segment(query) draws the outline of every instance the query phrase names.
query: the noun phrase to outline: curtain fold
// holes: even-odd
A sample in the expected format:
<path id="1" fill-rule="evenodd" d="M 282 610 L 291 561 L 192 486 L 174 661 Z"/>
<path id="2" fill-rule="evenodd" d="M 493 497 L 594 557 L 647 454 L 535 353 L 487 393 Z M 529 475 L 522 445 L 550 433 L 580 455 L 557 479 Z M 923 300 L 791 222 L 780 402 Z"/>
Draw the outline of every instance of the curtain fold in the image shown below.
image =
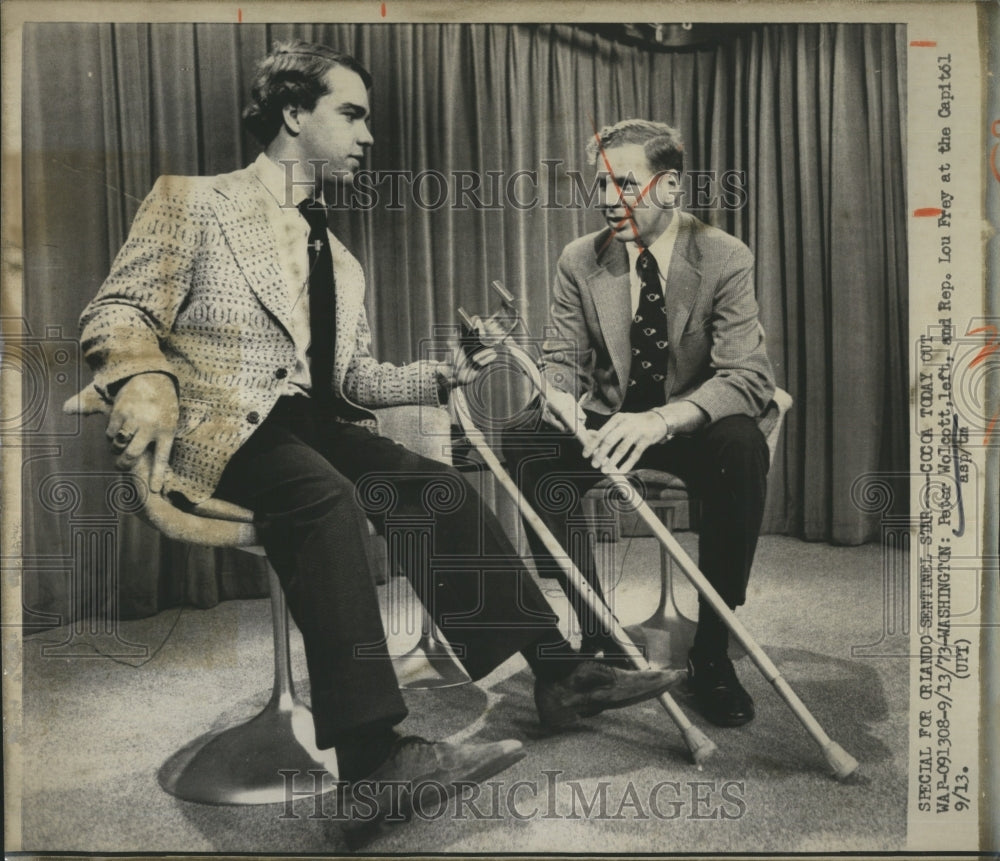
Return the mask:
<path id="1" fill-rule="evenodd" d="M 908 470 L 906 225 L 905 220 L 905 31 L 894 25 L 790 24 L 753 26 L 710 47 L 655 53 L 567 25 L 448 24 L 394 25 L 35 24 L 24 28 L 25 285 L 28 322 L 35 334 L 54 329 L 74 339 L 79 313 L 104 278 L 142 199 L 160 173 L 211 174 L 243 167 L 258 151 L 239 124 L 254 65 L 274 40 L 297 37 L 326 42 L 355 54 L 374 73 L 371 170 L 382 178 L 363 206 L 336 214 L 335 229 L 362 262 L 370 282 L 368 305 L 378 358 L 402 363 L 420 355 L 435 328 L 453 324 L 458 304 L 477 312 L 491 305 L 489 282 L 499 279 L 519 298 L 531 333 L 543 335 L 557 255 L 566 243 L 602 222 L 583 202 L 593 180 L 582 151 L 598 126 L 636 115 L 677 125 L 687 143 L 691 211 L 746 241 L 756 256 L 758 302 L 779 384 L 795 397 L 771 474 L 765 529 L 815 540 L 855 544 L 878 537 L 878 518 L 851 503 L 851 485 L 860 475 Z M 99 419 L 86 420 L 75 438 L 60 438 L 54 400 L 33 442 L 53 444 L 26 461 L 23 481 L 26 552 L 25 606 L 36 612 L 68 613 L 73 567 L 73 521 L 38 495 L 46 478 L 57 473 L 94 475 L 98 486 L 113 476 Z M 243 554 L 177 547 L 124 518 L 118 528 L 122 615 L 143 615 L 180 601 L 206 606 L 230 597 L 265 592 L 260 562 Z M 89 484 L 78 510 L 96 512 L 103 499 Z M 501 386 L 495 394 L 496 409 L 512 409 L 518 394 Z"/>

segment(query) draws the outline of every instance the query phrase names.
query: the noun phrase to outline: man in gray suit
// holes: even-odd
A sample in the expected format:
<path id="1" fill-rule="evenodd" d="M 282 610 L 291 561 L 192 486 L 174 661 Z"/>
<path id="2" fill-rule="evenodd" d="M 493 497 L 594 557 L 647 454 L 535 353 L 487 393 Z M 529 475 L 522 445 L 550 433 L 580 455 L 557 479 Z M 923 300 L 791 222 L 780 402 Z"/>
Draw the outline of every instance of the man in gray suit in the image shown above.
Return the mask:
<path id="1" fill-rule="evenodd" d="M 431 558 L 410 566 L 414 587 L 474 680 L 484 676 L 519 652 L 536 674 L 535 695 L 540 721 L 552 728 L 659 695 L 672 680 L 667 672 L 628 672 L 579 657 L 555 626 L 555 618 L 499 524 L 452 467 L 418 456 L 374 432 L 373 408 L 404 404 L 438 405 L 450 388 L 476 375 L 457 349 L 449 360 L 396 366 L 371 357 L 362 267 L 328 229 L 323 189 L 352 180 L 373 140 L 368 127 L 370 74 L 352 58 L 320 44 L 279 42 L 258 69 L 245 121 L 265 150 L 250 167 L 216 177 L 162 177 L 144 202 L 106 281 L 82 315 L 81 344 L 95 379 L 89 394 L 111 406 L 107 435 L 126 469 L 153 448 L 150 492 L 168 494 L 180 504 L 219 496 L 254 510 L 260 536 L 304 640 L 317 745 L 336 748 L 340 777 L 355 787 L 375 783 L 369 820 L 400 810 L 392 785 L 405 784 L 403 807 L 413 786 L 431 779 L 453 792 L 461 781 L 483 780 L 524 755 L 520 741 L 447 743 L 400 736 L 394 728 L 408 715 L 388 654 L 366 543 L 366 515 L 385 528 L 378 492 L 363 493 L 359 486 L 372 477 L 391 488 L 397 516 L 420 515 L 442 489 L 455 504 L 438 509 Z"/>
<path id="2" fill-rule="evenodd" d="M 743 603 L 761 522 L 769 460 L 765 440 L 755 421 L 770 401 L 774 385 L 754 293 L 752 252 L 741 242 L 679 209 L 683 146 L 676 131 L 665 124 L 628 119 L 601 131 L 588 151 L 595 164 L 605 228 L 568 244 L 559 258 L 551 308 L 552 335 L 543 346 L 547 426 L 517 428 L 505 434 L 505 455 L 521 489 L 557 536 L 568 540 L 567 519 L 574 511 L 548 490 L 554 481 L 570 481 L 580 495 L 602 477 L 599 470 L 625 472 L 635 467 L 670 471 L 685 480 L 701 498 L 700 568 L 731 608 Z M 727 654 L 728 628 L 703 600 L 688 666 L 689 684 L 704 715 L 719 726 L 737 726 L 754 718 L 753 701 L 741 686 Z M 619 653 L 536 539 L 532 547 L 541 568 L 560 579 L 582 623 L 585 650 L 616 658 Z M 591 585 L 602 591 L 587 542 L 576 561 Z M 578 423 L 588 428 L 586 445 L 566 433 Z"/>

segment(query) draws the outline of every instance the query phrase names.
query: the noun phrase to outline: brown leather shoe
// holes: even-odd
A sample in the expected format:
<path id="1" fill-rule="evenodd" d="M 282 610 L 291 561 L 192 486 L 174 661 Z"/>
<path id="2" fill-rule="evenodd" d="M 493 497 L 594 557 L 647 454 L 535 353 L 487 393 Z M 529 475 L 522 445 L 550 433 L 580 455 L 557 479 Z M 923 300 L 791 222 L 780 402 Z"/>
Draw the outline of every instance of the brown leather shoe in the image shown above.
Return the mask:
<path id="1" fill-rule="evenodd" d="M 547 729 L 559 729 L 572 725 L 578 717 L 590 717 L 608 709 L 621 708 L 659 696 L 672 684 L 684 675 L 683 671 L 665 670 L 625 670 L 595 661 L 583 661 L 564 679 L 558 682 L 546 682 L 536 679 L 534 695 L 540 721 Z"/>
<path id="2" fill-rule="evenodd" d="M 462 743 L 432 742 L 416 736 L 399 738 L 387 760 L 370 775 L 349 785 L 345 808 L 349 818 L 344 825 L 345 836 L 354 849 L 371 839 L 382 825 L 408 821 L 413 816 L 415 805 L 431 808 L 433 813 L 457 792 L 457 783 L 475 783 L 489 778 L 523 758 L 526 753 L 521 742 L 511 739 L 486 743 Z"/>

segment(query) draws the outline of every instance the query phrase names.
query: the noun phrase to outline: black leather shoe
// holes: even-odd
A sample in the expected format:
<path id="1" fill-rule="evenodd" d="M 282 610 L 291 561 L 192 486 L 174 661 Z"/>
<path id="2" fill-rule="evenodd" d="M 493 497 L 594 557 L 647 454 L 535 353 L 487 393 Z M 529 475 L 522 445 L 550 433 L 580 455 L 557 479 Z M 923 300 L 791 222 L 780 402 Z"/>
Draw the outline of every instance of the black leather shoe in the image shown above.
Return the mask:
<path id="1" fill-rule="evenodd" d="M 725 655 L 707 660 L 699 657 L 691 650 L 687 666 L 688 685 L 703 716 L 714 725 L 725 727 L 735 727 L 749 723 L 755 716 L 753 700 L 738 680 L 731 660 Z"/>
<path id="2" fill-rule="evenodd" d="M 534 694 L 540 721 L 547 729 L 559 729 L 572 725 L 578 717 L 590 717 L 608 709 L 621 708 L 653 698 L 661 694 L 682 675 L 682 671 L 664 670 L 622 670 L 600 661 L 584 660 L 566 678 L 556 682 L 544 682 L 536 678 Z"/>
<path id="3" fill-rule="evenodd" d="M 433 814 L 457 792 L 457 783 L 480 782 L 500 772 L 524 757 L 525 751 L 521 742 L 511 739 L 487 743 L 463 743 L 431 742 L 416 736 L 399 738 L 387 760 L 366 778 L 353 782 L 348 788 L 344 809 L 348 818 L 344 825 L 344 833 L 351 848 L 358 848 L 376 835 L 382 826 L 406 822 L 411 818 L 418 804 L 425 814 Z"/>

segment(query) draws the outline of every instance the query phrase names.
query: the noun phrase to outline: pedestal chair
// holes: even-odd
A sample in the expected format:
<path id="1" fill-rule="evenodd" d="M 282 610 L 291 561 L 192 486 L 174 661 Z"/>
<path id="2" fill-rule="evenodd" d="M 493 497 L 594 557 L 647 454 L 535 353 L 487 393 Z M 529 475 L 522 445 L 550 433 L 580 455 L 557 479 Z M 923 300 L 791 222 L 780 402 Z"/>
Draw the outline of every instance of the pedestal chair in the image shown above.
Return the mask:
<path id="1" fill-rule="evenodd" d="M 333 788 L 334 781 L 320 779 L 324 771 L 337 776 L 334 750 L 317 750 L 311 713 L 295 692 L 291 673 L 288 614 L 278 577 L 268 562 L 268 576 L 274 643 L 274 680 L 272 694 L 264 709 L 250 720 L 200 735 L 169 758 L 159 770 L 158 781 L 167 792 L 188 801 L 216 804 L 264 804 L 285 802 L 288 793 L 282 771 L 303 775 L 313 771 L 317 795 Z M 231 547 L 267 558 L 259 543 L 251 510 L 214 498 L 184 511 L 159 494 L 147 494 L 141 516 L 165 536 L 179 541 L 215 547 Z M 418 453 L 446 462 L 450 462 L 450 418 L 444 409 L 410 406 L 376 410 L 379 432 Z M 422 607 L 421 638 L 411 651 L 393 661 L 402 686 L 414 688 L 459 684 L 470 680 L 438 638 L 432 621 Z M 70 413 L 106 412 L 108 408 L 91 386 L 66 402 L 64 410 Z M 132 470 L 142 485 L 147 486 L 153 459 L 147 451 Z M 306 795 L 296 786 L 296 796 Z"/>
<path id="2" fill-rule="evenodd" d="M 653 665 L 665 667 L 682 667 L 686 665 L 688 651 L 693 641 L 697 622 L 685 616 L 677 605 L 673 577 L 673 562 L 662 543 L 660 549 L 661 588 L 658 604 L 651 616 L 634 628 L 646 649 L 646 657 Z M 679 512 L 687 507 L 691 529 L 697 527 L 698 501 L 681 479 L 671 473 L 648 469 L 638 469 L 630 474 L 646 501 L 667 528 L 673 530 Z M 775 390 L 772 400 L 757 422 L 766 439 L 770 458 L 773 462 L 785 415 L 792 405 L 792 397 L 780 388 Z M 585 507 L 592 511 L 602 504 L 611 484 L 602 480 L 584 496 Z M 743 653 L 737 643 L 730 646 L 731 657 L 740 657 Z"/>

